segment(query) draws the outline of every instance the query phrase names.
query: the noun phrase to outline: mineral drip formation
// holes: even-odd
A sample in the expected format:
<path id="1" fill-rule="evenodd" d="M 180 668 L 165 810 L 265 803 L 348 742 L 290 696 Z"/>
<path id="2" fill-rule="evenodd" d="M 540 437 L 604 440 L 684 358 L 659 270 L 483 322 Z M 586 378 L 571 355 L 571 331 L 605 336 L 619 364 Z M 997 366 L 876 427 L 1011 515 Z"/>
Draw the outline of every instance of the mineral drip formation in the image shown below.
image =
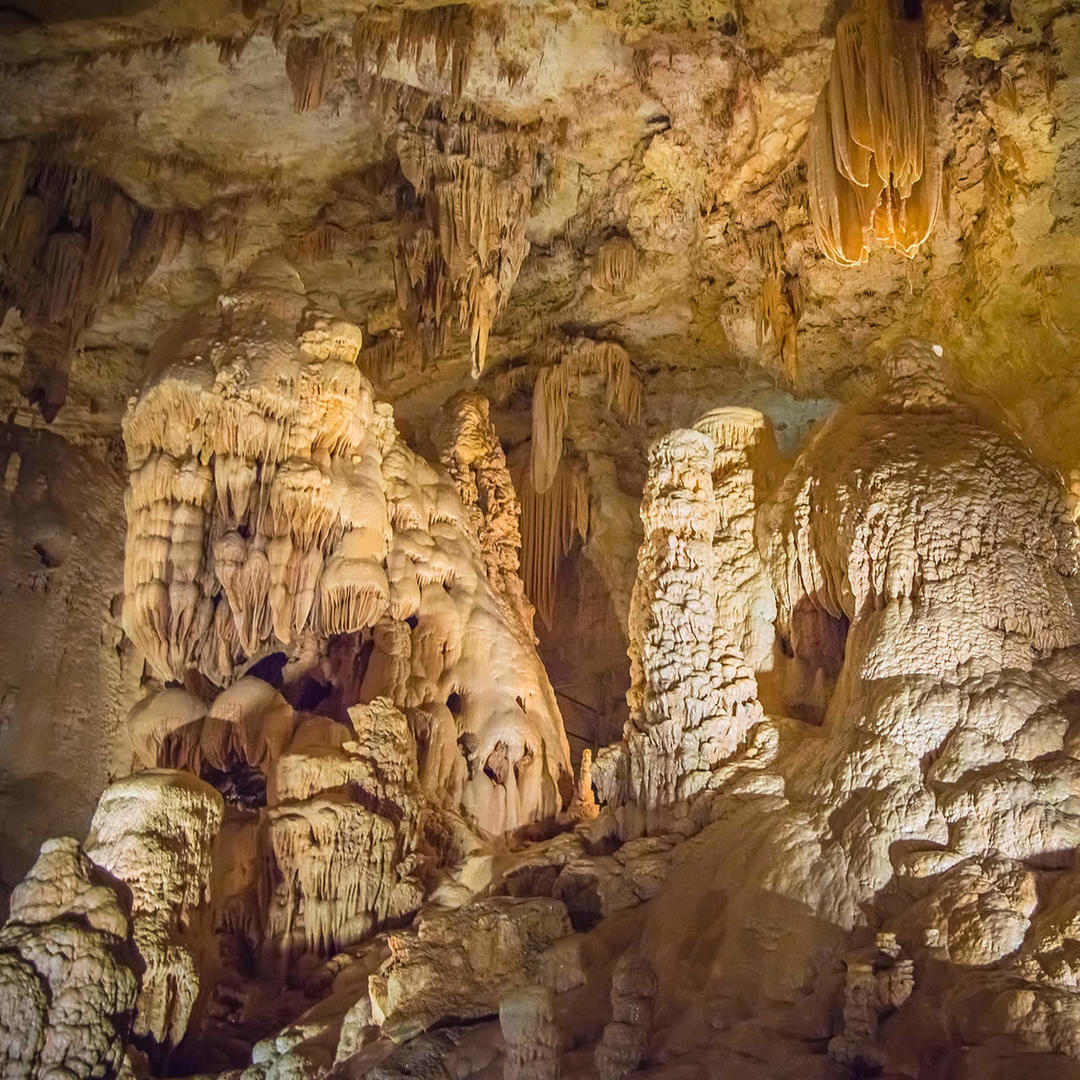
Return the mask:
<path id="1" fill-rule="evenodd" d="M 628 353 L 616 343 L 580 338 L 547 344 L 533 362 L 510 368 L 493 379 L 495 398 L 505 401 L 518 387 L 532 386 L 532 434 L 526 457 L 514 456 L 514 478 L 521 498 L 522 570 L 526 591 L 545 627 L 552 629 L 558 571 L 560 559 L 569 553 L 576 533 L 585 542 L 589 521 L 589 476 L 583 459 L 564 457 L 565 435 L 570 416 L 570 398 L 590 390 L 601 393 L 609 410 L 628 423 L 637 423 L 641 412 L 641 384 L 633 370 Z"/>
<path id="2" fill-rule="evenodd" d="M 545 493 L 554 484 L 563 449 L 571 395 L 583 393 L 591 379 L 598 382 L 608 408 L 630 424 L 638 421 L 641 413 L 641 384 L 633 370 L 629 355 L 618 343 L 594 341 L 588 338 L 578 338 L 563 342 L 545 345 L 534 362 L 511 368 L 496 377 L 494 390 L 497 398 L 504 399 L 519 386 L 532 385 L 532 431 L 530 469 L 531 483 L 537 493 Z"/>
<path id="3" fill-rule="evenodd" d="M 137 989 L 129 922 L 119 891 L 91 864 L 73 838 L 47 840 L 36 863 L 11 896 L 9 920 L 0 931 L 0 1074 L 12 1080 L 60 1077 L 78 1080 L 117 1075 L 121 1071 Z"/>
<path id="4" fill-rule="evenodd" d="M 507 1048 L 503 1074 L 504 1080 L 559 1080 L 560 1072 L 559 1054 L 561 1047 L 561 1037 L 555 1021 L 553 994 L 547 987 L 529 986 L 515 991 L 501 1001 L 499 1007 L 499 1023 Z"/>
<path id="5" fill-rule="evenodd" d="M 799 1000 L 849 960 L 843 1026 L 828 1031 L 842 1060 L 917 1077 L 928 1055 L 942 1054 L 942 1075 L 964 1075 L 964 1054 L 994 1076 L 1002 1049 L 1080 1058 L 1073 1025 L 1080 1011 L 1067 890 L 1075 887 L 1080 820 L 1075 811 L 1077 654 L 1080 647 L 1080 544 L 1060 476 L 1037 463 L 988 407 L 953 393 L 934 345 L 909 340 L 886 359 L 875 391 L 841 410 L 809 440 L 788 474 L 758 506 L 758 544 L 777 597 L 777 631 L 794 660 L 835 648 L 838 672 L 818 727 L 777 716 L 757 725 L 697 803 L 696 821 L 707 823 L 700 845 L 654 903 L 641 948 L 665 962 L 658 1002 L 676 988 L 674 958 L 702 945 L 695 932 L 673 932 L 690 895 L 714 897 L 716 948 L 705 947 L 701 968 L 715 973 L 697 1000 L 733 995 L 752 1009 L 765 1000 Z M 695 442 L 677 459 L 697 466 L 682 522 L 706 500 L 708 454 Z M 852 954 L 851 934 L 872 929 L 884 935 L 870 955 Z M 679 680 L 691 692 L 707 665 L 704 649 L 694 675 Z M 702 1014 L 673 1021 L 690 1031 Z M 652 474 L 645 507 L 656 505 Z"/>
<path id="6" fill-rule="evenodd" d="M 424 882 L 416 873 L 424 863 L 419 854 L 423 801 L 418 777 L 415 739 L 404 714 L 383 697 L 349 710 L 356 737 L 348 739 L 344 729 L 331 734 L 346 739 L 337 745 L 327 739 L 327 723 L 316 718 L 303 722 L 277 769 L 273 803 L 267 813 L 273 864 L 281 875 L 270 900 L 269 933 L 292 949 L 326 955 L 364 937 L 390 920 L 413 914 L 425 894 Z"/>
<path id="7" fill-rule="evenodd" d="M 546 183 L 548 168 L 543 155 L 536 152 L 535 136 L 477 120 L 430 115 L 417 124 L 401 123 L 397 151 L 402 172 L 420 205 L 414 221 L 405 224 L 395 257 L 395 277 L 399 308 L 424 357 L 431 358 L 440 352 L 452 303 L 456 303 L 460 328 L 470 335 L 473 377 L 484 371 L 490 328 L 515 282 L 530 245 L 524 231 L 534 200 Z"/>
<path id="8" fill-rule="evenodd" d="M 517 544 L 516 509 L 488 427 L 463 419 L 442 446 L 453 477 L 417 458 L 398 438 L 389 407 L 375 402 L 370 385 L 355 365 L 362 334 L 352 323 L 311 307 L 295 270 L 279 259 L 257 263 L 234 288 L 161 340 L 153 358 L 154 372 L 123 424 L 130 468 L 123 624 L 161 678 L 179 681 L 196 671 L 217 687 L 228 686 L 260 659 L 282 654 L 297 695 L 302 684 L 322 686 L 322 711 L 347 729 L 350 707 L 383 696 L 409 715 L 418 735 L 421 783 L 485 832 L 499 834 L 556 814 L 571 796 L 568 750 L 557 707 L 511 579 Z M 274 764 L 293 736 L 290 718 L 241 721 L 251 710 L 240 700 L 234 713 L 219 717 L 216 702 L 206 702 L 205 720 L 190 702 L 144 714 L 138 724 L 150 742 L 146 764 L 172 764 L 229 774 L 239 765 L 271 783 Z M 479 437 L 489 460 L 483 465 L 469 445 Z M 476 464 L 484 474 L 474 496 L 470 471 Z M 167 729 L 171 736 L 161 760 L 155 746 Z"/>
<path id="9" fill-rule="evenodd" d="M 85 331 L 95 319 L 101 306 L 121 287 L 141 284 L 155 268 L 165 251 L 175 215 L 148 210 L 132 200 L 116 184 L 84 168 L 45 161 L 29 142 L 17 140 L 0 143 L 0 294 L 14 302 L 30 330 L 19 381 L 21 392 L 51 423 L 66 399 L 71 361 Z"/>
<path id="10" fill-rule="evenodd" d="M 725 566 L 721 558 L 728 555 L 726 536 L 720 529 L 722 513 L 746 512 L 746 491 L 740 491 L 737 477 L 729 478 L 726 458 L 738 455 L 739 445 L 728 451 L 724 439 L 730 427 L 741 433 L 744 424 L 734 417 L 727 425 L 717 418 L 700 429 L 677 430 L 657 440 L 649 450 L 649 469 L 641 509 L 644 532 L 629 617 L 631 684 L 627 697 L 630 713 L 622 745 L 604 751 L 597 763 L 603 799 L 632 804 L 639 823 L 647 829 L 666 821 L 675 807 L 705 787 L 715 766 L 732 753 L 762 714 L 754 674 L 736 642 L 736 634 L 746 640 L 746 617 L 738 627 L 721 599 L 721 580 L 739 565 Z M 730 505 L 724 506 L 725 487 L 731 487 Z M 726 538 L 718 549 L 717 536 Z"/>
<path id="11" fill-rule="evenodd" d="M 646 960 L 629 952 L 617 962 L 613 973 L 611 993 L 612 1019 L 606 1026 L 596 1052 L 596 1069 L 600 1080 L 623 1080 L 641 1067 L 648 1047 L 654 999 L 657 992 L 657 978 Z"/>
<path id="12" fill-rule="evenodd" d="M 439 411 L 433 433 L 441 462 L 454 480 L 461 500 L 468 513 L 483 556 L 489 581 L 519 613 L 523 624 L 531 630 L 532 618 L 525 599 L 521 571 L 522 548 L 520 507 L 503 450 L 490 417 L 490 402 L 477 391 L 466 390 L 454 395 Z"/>
<path id="13" fill-rule="evenodd" d="M 213 924 L 210 904 L 214 846 L 223 820 L 223 797 L 208 784 L 186 773 L 154 769 L 115 783 L 101 796 L 86 844 L 87 856 L 129 887 L 132 899 L 133 941 L 143 966 L 132 1033 L 159 1062 L 165 1059 L 156 1052 L 176 1048 L 187 1031 L 200 996 L 200 975 L 210 962 L 213 940 Z"/>
<path id="14" fill-rule="evenodd" d="M 937 142 L 934 78 L 925 45 L 921 19 L 897 15 L 897 0 L 856 0 L 856 6 L 838 22 L 830 77 L 819 98 L 808 136 L 808 175 L 812 224 L 822 251 L 834 261 L 847 266 L 865 261 L 874 237 L 911 258 L 933 230 L 941 200 L 943 159 Z"/>

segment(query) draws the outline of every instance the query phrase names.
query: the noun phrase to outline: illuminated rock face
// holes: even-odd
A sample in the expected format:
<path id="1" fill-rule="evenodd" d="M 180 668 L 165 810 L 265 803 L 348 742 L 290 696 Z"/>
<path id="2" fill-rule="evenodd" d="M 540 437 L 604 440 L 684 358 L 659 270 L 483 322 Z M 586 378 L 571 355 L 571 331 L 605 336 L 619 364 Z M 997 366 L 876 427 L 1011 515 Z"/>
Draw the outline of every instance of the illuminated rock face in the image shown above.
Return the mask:
<path id="1" fill-rule="evenodd" d="M 973 1033 L 975 1043 L 996 1037 L 1031 1051 L 1076 1054 L 1061 1017 L 1074 1015 L 1077 1004 L 1061 904 L 1080 834 L 1072 703 L 1080 686 L 1078 548 L 1060 477 L 1040 466 L 1009 433 L 949 391 L 934 347 L 907 341 L 886 361 L 876 394 L 842 412 L 813 438 L 758 514 L 758 542 L 777 594 L 777 632 L 794 662 L 834 663 L 837 673 L 820 728 L 772 718 L 751 732 L 745 747 L 714 771 L 707 787 L 718 793 L 690 812 L 705 831 L 687 847 L 651 916 L 646 938 L 664 973 L 688 939 L 670 928 L 691 895 L 723 896 L 716 947 L 700 957 L 721 992 L 752 1002 L 800 999 L 831 969 L 857 926 L 878 925 L 916 954 L 916 966 L 940 957 L 944 965 L 928 986 L 915 982 L 912 1004 L 838 1049 L 879 1066 L 908 1061 L 905 1036 L 949 1052 L 951 1035 L 928 1021 L 926 1009 Z M 1034 877 L 1057 884 L 1040 904 Z M 992 978 L 969 967 L 988 962 L 1000 967 Z M 847 969 L 857 984 L 861 969 L 856 956 Z"/>
<path id="2" fill-rule="evenodd" d="M 9 921 L 0 931 L 0 1071 L 6 1077 L 21 1078 L 115 1076 L 121 1069 L 137 988 L 129 920 L 118 892 L 89 861 L 72 838 L 47 840 L 36 863 L 12 895 Z"/>
<path id="3" fill-rule="evenodd" d="M 848 1068 L 907 1077 L 1007 1076 L 1018 1055 L 1067 1071 L 1080 1063 L 1075 850 L 1080 846 L 1080 542 L 1059 475 L 1040 466 L 1004 426 L 950 389 L 936 347 L 908 340 L 886 358 L 874 389 L 833 416 L 784 470 L 760 413 L 724 407 L 657 438 L 650 452 L 630 623 L 630 717 L 621 742 L 586 757 L 571 813 L 537 795 L 514 747 L 538 736 L 529 696 L 500 711 L 527 671 L 550 694 L 530 641 L 530 609 L 515 575 L 516 503 L 485 404 L 471 392 L 453 397 L 440 416 L 434 441 L 449 476 L 420 461 L 392 433 L 377 473 L 388 531 L 383 561 L 388 603 L 373 625 L 329 635 L 321 625 L 321 578 L 305 625 L 287 642 L 272 627 L 256 654 L 237 645 L 216 693 L 207 690 L 210 671 L 144 699 L 126 721 L 137 772 L 105 790 L 85 850 L 130 893 L 130 916 L 71 840 L 47 845 L 0 936 L 0 1003 L 27 1034 L 8 1052 L 15 1075 L 38 1076 L 50 1033 L 113 1076 L 129 1036 L 155 1066 L 171 1053 L 196 1055 L 248 1008 L 235 994 L 299 986 L 306 998 L 284 1021 L 264 1004 L 249 1080 L 322 1079 L 334 1065 L 358 1076 L 572 1075 L 586 1057 L 603 1078 L 709 1060 L 736 1071 L 748 1045 L 760 1049 L 762 1077 L 833 1076 Z M 70 948 L 92 958 L 108 991 L 74 1022 L 49 1013 L 50 994 L 84 972 L 59 966 L 34 990 L 31 955 L 71 910 L 79 923 Z M 480 831 L 507 832 L 511 793 L 554 834 L 520 851 Z M 199 583 L 216 625 L 227 594 L 206 569 Z M 415 609 L 394 609 L 412 573 Z M 265 277 L 244 285 L 264 304 Z M 478 799 L 503 787 L 507 802 Z M 473 607 L 457 608 L 464 582 Z"/>
<path id="4" fill-rule="evenodd" d="M 389 407 L 375 402 L 370 385 L 355 365 L 362 338 L 356 326 L 310 307 L 296 272 L 282 260 L 264 260 L 210 310 L 197 313 L 159 344 L 156 372 L 129 411 L 124 427 L 131 474 L 127 495 L 124 626 L 162 677 L 182 680 L 193 671 L 224 687 L 263 657 L 284 653 L 287 678 L 328 682 L 331 718 L 347 724 L 349 706 L 383 696 L 408 713 L 420 739 L 420 780 L 485 833 L 502 834 L 557 813 L 569 795 L 568 751 L 553 693 L 535 652 L 521 590 L 512 584 L 518 541 L 517 508 L 501 454 L 476 469 L 476 439 L 497 445 L 485 412 L 447 427 L 443 453 L 454 474 L 449 478 L 410 451 L 398 438 Z M 248 767 L 267 765 L 285 749 L 289 735 L 280 733 L 261 746 L 236 744 Z M 208 721 L 202 727 L 202 745 L 225 729 Z M 222 771 L 227 746 L 203 759 Z"/>

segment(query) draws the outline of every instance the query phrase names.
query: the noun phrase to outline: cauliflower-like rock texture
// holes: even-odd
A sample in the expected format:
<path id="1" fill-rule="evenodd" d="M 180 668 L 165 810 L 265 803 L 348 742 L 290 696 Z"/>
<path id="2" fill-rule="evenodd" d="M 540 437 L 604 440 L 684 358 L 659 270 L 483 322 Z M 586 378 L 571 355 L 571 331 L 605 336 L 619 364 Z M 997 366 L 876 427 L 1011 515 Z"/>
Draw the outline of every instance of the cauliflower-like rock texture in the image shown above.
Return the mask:
<path id="1" fill-rule="evenodd" d="M 125 1047 L 137 991 L 129 918 L 121 903 L 120 890 L 88 859 L 74 839 L 64 837 L 46 841 L 34 866 L 12 895 L 9 920 L 0 931 L 0 1075 L 11 1080 L 110 1078 L 118 1076 L 124 1061 Z"/>

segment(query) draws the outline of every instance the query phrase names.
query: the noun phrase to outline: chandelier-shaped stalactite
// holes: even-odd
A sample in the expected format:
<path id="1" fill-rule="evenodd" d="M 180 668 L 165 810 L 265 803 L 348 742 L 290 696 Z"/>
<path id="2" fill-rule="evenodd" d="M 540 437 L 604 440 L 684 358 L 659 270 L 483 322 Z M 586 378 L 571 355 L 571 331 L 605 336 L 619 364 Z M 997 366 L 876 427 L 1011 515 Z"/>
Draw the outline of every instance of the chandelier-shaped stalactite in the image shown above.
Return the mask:
<path id="1" fill-rule="evenodd" d="M 513 129 L 461 115 L 451 120 L 432 112 L 418 124 L 401 124 L 397 147 L 402 173 L 412 187 L 413 213 L 406 215 L 395 257 L 395 284 L 407 331 L 415 338 L 425 360 L 440 353 L 452 308 L 456 303 L 459 325 L 470 334 L 473 376 L 479 376 L 485 365 L 489 332 L 495 316 L 508 297 L 529 248 L 524 229 L 534 200 L 544 188 L 550 169 L 546 156 L 539 150 L 535 132 Z"/>
<path id="2" fill-rule="evenodd" d="M 839 21 L 830 77 L 819 98 L 808 135 L 808 174 L 811 216 L 819 244 L 827 257 L 844 266 L 864 261 L 874 237 L 911 258 L 930 235 L 939 210 L 942 181 L 942 156 L 937 140 L 932 64 L 925 45 L 922 19 L 897 8 L 898 0 L 856 0 L 856 7 Z"/>
<path id="3" fill-rule="evenodd" d="M 461 99 L 469 71 L 474 37 L 473 14 L 468 4 L 451 4 L 427 9 L 393 12 L 374 10 L 358 15 L 353 32 L 353 46 L 359 71 L 370 67 L 377 77 L 381 77 L 386 62 L 392 53 L 398 62 L 407 62 L 418 68 L 429 49 L 441 79 L 445 74 L 449 60 L 451 96 L 456 101 Z"/>

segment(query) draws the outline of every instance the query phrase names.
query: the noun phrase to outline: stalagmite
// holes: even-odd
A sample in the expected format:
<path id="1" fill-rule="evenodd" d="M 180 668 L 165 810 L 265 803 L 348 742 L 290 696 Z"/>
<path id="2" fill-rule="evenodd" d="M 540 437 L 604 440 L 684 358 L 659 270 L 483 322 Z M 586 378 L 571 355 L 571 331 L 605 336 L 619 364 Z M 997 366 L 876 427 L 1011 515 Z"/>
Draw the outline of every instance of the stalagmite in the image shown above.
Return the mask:
<path id="1" fill-rule="evenodd" d="M 152 770 L 115 783 L 102 794 L 85 844 L 88 856 L 126 884 L 131 891 L 134 945 L 143 964 L 132 1031 L 158 1061 L 181 1042 L 195 1013 L 203 986 L 202 975 L 217 966 L 210 911 L 213 848 L 221 825 L 223 809 L 221 796 L 209 785 L 183 772 Z"/>
<path id="2" fill-rule="evenodd" d="M 504 1080 L 558 1080 L 560 1075 L 559 1054 L 562 1039 L 555 1021 L 553 996 L 550 988 L 531 986 L 515 990 L 499 1003 L 499 1024 L 507 1049 L 503 1072 Z"/>
<path id="3" fill-rule="evenodd" d="M 0 930 L 0 1074 L 12 1080 L 81 1080 L 116 1076 L 121 1070 L 136 997 L 135 954 L 131 947 L 129 921 L 118 889 L 89 861 L 73 838 L 60 838 L 44 842 L 38 860 L 11 895 L 9 920 Z"/>
<path id="4" fill-rule="evenodd" d="M 829 1041 L 829 1057 L 854 1069 L 879 1069 L 887 1057 L 887 1051 L 879 1040 L 879 1024 L 882 1018 L 905 1003 L 910 997 L 914 988 L 912 960 L 902 957 L 893 932 L 878 933 L 875 945 L 857 951 L 845 960 L 844 1006 L 843 1011 L 844 1031 Z"/>
<path id="5" fill-rule="evenodd" d="M 942 157 L 937 138 L 937 114 L 931 65 L 923 39 L 922 19 L 897 14 L 895 0 L 857 0 L 856 6 L 838 22 L 830 77 L 818 100 L 807 140 L 811 218 L 820 247 L 829 258 L 845 266 L 864 261 L 872 236 L 911 258 L 933 230 L 941 199 Z"/>
<path id="6" fill-rule="evenodd" d="M 753 409 L 728 406 L 711 410 L 696 421 L 695 428 L 707 434 L 714 443 L 713 494 L 717 509 L 716 532 L 712 541 L 717 572 L 714 581 L 718 618 L 724 619 L 739 653 L 758 674 L 772 669 L 774 660 L 776 600 L 768 570 L 759 551 L 756 534 L 757 513 L 776 478 L 780 459 L 772 429 L 765 416 Z"/>
<path id="7" fill-rule="evenodd" d="M 611 993 L 612 1021 L 605 1026 L 602 1038 L 596 1050 L 596 1069 L 600 1080 L 622 1080 L 641 1067 L 648 1047 L 653 1001 L 657 992 L 656 976 L 647 962 L 629 952 L 619 960 L 613 972 Z"/>
<path id="8" fill-rule="evenodd" d="M 713 481 L 718 444 L 705 430 L 677 430 L 655 441 L 649 452 L 649 472 L 641 508 L 645 537 L 638 558 L 638 575 L 631 602 L 630 637 L 631 685 L 627 697 L 630 713 L 622 746 L 604 749 L 594 766 L 602 800 L 624 805 L 625 831 L 656 830 L 680 811 L 678 807 L 708 784 L 711 771 L 740 744 L 750 727 L 762 717 L 754 675 L 735 642 L 730 612 L 719 607 L 717 583 L 722 576 L 714 543 L 721 511 Z"/>

